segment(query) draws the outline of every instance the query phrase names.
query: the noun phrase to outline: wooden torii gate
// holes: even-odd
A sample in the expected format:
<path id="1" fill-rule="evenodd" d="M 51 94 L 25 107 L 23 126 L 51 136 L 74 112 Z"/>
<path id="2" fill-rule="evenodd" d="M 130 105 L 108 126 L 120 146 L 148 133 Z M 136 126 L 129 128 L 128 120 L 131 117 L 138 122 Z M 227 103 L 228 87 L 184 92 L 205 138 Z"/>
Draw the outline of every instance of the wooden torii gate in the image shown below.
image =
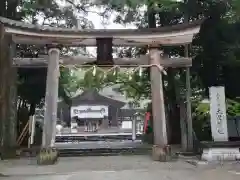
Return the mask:
<path id="1" fill-rule="evenodd" d="M 190 57 L 172 58 L 167 58 L 163 56 L 161 46 L 189 45 L 192 42 L 193 36 L 199 32 L 201 21 L 193 22 L 189 24 L 182 24 L 169 27 L 159 28 L 131 29 L 117 30 L 119 29 L 103 30 L 82 30 L 74 29 L 54 28 L 50 27 L 33 25 L 0 17 L 1 29 L 1 55 L 4 50 L 4 44 L 46 45 L 48 49 L 48 57 L 32 58 L 25 58 L 9 57 L 13 62 L 11 66 L 19 67 L 20 66 L 48 66 L 45 106 L 43 141 L 42 146 L 46 148 L 50 147 L 54 147 L 54 134 L 57 115 L 58 85 L 59 67 L 59 63 L 66 64 L 83 64 L 91 62 L 95 62 L 99 65 L 133 65 L 131 66 L 142 65 L 149 66 L 151 70 L 152 108 L 154 128 L 154 157 L 157 151 L 158 160 L 165 160 L 166 153 L 163 149 L 168 145 L 166 129 L 166 120 L 163 94 L 162 71 L 162 67 L 184 67 L 188 68 L 192 65 L 192 61 Z M 113 46 L 127 47 L 132 46 L 140 47 L 145 46 L 149 46 L 149 54 L 136 58 L 113 58 L 112 51 Z M 97 59 L 81 56 L 70 57 L 68 56 L 60 56 L 61 47 L 78 47 L 81 46 L 97 46 Z M 188 110 L 187 118 L 191 126 L 190 93 L 189 78 L 187 78 Z M 189 141 L 192 141 L 192 134 L 189 134 Z M 12 48 L 8 45 L 7 47 Z"/>

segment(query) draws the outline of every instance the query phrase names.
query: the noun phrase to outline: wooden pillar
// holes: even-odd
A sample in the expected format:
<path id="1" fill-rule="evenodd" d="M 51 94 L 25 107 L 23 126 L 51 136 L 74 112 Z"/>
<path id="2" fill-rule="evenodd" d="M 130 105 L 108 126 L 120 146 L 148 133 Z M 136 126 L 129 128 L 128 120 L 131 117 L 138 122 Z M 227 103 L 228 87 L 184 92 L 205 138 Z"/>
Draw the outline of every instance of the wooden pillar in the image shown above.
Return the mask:
<path id="1" fill-rule="evenodd" d="M 191 84 L 190 69 L 188 66 L 186 69 L 186 101 L 187 105 L 186 110 L 187 127 L 188 137 L 187 150 L 189 151 L 193 151 L 193 131 L 192 120 L 191 103 Z M 185 57 L 188 57 L 189 55 L 189 47 L 187 44 L 185 47 Z"/>
<path id="2" fill-rule="evenodd" d="M 156 66 L 152 66 L 151 69 L 151 81 L 152 101 L 152 107 L 153 125 L 154 139 L 153 154 L 153 158 L 154 160 L 165 161 L 167 160 L 168 152 L 166 151 L 168 142 L 167 138 L 166 125 L 165 109 L 163 92 L 163 88 L 162 73 L 158 67 Z M 152 48 L 151 50 L 150 48 L 150 64 L 156 64 L 160 65 L 161 59 L 161 53 L 163 53 L 156 48 Z"/>
<path id="3" fill-rule="evenodd" d="M 109 108 L 109 116 L 111 119 L 110 118 L 111 122 L 111 126 L 114 127 L 118 127 L 118 119 L 116 118 L 117 114 L 117 108 L 110 105 Z"/>
<path id="4" fill-rule="evenodd" d="M 10 35 L 5 34 L 3 25 L 0 25 L 0 152 L 1 157 L 6 159 L 15 157 L 16 153 L 15 154 L 17 130 L 16 124 L 17 126 L 16 109 L 16 100 L 17 96 L 16 85 L 17 73 L 16 69 L 12 67 L 12 57 L 15 52 L 15 47 L 13 43 L 12 44 L 12 39 Z"/>
<path id="5" fill-rule="evenodd" d="M 132 116 L 134 117 L 131 117 L 132 121 L 132 141 L 135 141 L 136 139 L 136 117 Z"/>
<path id="6" fill-rule="evenodd" d="M 12 38 L 11 41 L 9 45 L 10 51 L 9 63 L 11 64 L 10 66 L 8 78 L 9 78 L 9 95 L 8 99 L 9 103 L 8 110 L 8 128 L 10 128 L 6 131 L 10 134 L 8 134 L 8 139 L 10 146 L 11 148 L 12 146 L 13 154 L 16 152 L 14 152 L 17 145 L 17 101 L 18 97 L 17 92 L 17 80 L 18 82 L 17 68 L 12 66 L 12 60 L 16 53 L 16 44 L 12 42 Z"/>
<path id="7" fill-rule="evenodd" d="M 49 55 L 49 60 L 47 76 L 46 92 L 45 99 L 45 109 L 44 118 L 43 137 L 42 146 L 48 148 L 48 147 L 52 147 L 54 146 L 56 130 L 57 112 L 58 96 L 58 92 L 59 72 L 59 58 L 60 50 L 57 48 L 50 48 L 48 53 Z"/>
<path id="8" fill-rule="evenodd" d="M 187 118 L 186 113 L 186 104 L 184 103 L 185 99 L 184 97 L 184 99 L 180 98 L 179 102 L 180 110 L 180 118 L 181 134 L 181 148 L 183 152 L 186 152 L 187 150 L 187 127 L 186 116 Z"/>
<path id="9" fill-rule="evenodd" d="M 109 125 L 109 123 L 108 116 L 104 116 L 103 120 L 102 121 L 101 129 L 107 129 Z"/>
<path id="10" fill-rule="evenodd" d="M 0 25 L 0 150 L 2 154 L 2 152 L 4 147 L 5 127 L 5 120 L 7 116 L 6 114 L 7 106 L 6 101 L 7 103 L 5 92 L 6 94 L 6 80 L 7 76 L 8 78 L 6 68 L 8 64 L 6 60 L 7 60 L 7 47 L 5 42 L 6 38 L 5 34 L 4 27 L 3 25 Z"/>

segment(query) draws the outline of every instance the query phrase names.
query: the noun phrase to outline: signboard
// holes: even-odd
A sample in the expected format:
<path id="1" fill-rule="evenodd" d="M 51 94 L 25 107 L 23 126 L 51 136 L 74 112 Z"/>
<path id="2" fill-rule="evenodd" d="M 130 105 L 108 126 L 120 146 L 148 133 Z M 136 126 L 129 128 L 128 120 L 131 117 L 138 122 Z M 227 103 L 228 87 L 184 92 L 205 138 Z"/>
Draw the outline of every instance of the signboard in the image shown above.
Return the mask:
<path id="1" fill-rule="evenodd" d="M 71 107 L 71 118 L 73 117 L 84 118 L 104 118 L 104 116 L 108 116 L 108 106 L 100 106 L 96 105 L 90 106 L 84 105 L 86 106 L 75 106 Z"/>
<path id="2" fill-rule="evenodd" d="M 217 86 L 219 87 L 210 87 L 209 89 L 210 93 L 210 108 L 211 126 L 212 136 L 215 142 L 216 141 L 228 141 L 228 132 L 227 127 L 226 110 L 225 95 L 225 91 L 224 87 Z"/>

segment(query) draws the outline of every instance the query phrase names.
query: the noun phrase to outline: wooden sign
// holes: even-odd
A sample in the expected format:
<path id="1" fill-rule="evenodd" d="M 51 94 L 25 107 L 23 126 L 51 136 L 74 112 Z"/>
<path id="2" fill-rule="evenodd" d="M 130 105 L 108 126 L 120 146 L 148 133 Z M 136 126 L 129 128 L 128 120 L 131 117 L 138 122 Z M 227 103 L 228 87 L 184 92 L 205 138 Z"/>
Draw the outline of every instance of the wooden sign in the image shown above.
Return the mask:
<path id="1" fill-rule="evenodd" d="M 112 65 L 114 64 L 113 59 L 113 54 L 112 56 L 113 50 L 113 41 L 112 43 L 113 39 L 111 38 L 98 38 L 96 39 L 97 51 L 97 64 L 100 65 Z"/>

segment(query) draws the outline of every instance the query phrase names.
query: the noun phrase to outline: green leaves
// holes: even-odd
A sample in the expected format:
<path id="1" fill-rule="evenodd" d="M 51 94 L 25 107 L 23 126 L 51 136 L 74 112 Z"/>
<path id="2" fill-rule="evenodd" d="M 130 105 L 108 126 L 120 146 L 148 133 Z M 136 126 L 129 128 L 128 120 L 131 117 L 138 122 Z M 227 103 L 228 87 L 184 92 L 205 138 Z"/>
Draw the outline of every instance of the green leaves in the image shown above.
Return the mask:
<path id="1" fill-rule="evenodd" d="M 227 99 L 227 115 L 231 117 L 233 117 L 240 116 L 240 103 L 237 101 L 229 99 Z"/>
<path id="2" fill-rule="evenodd" d="M 193 112 L 195 117 L 200 120 L 200 119 L 204 119 L 206 116 L 208 120 L 209 118 L 210 120 L 210 106 L 209 102 L 206 103 L 202 102 L 198 102 L 197 106 L 194 108 L 194 112 Z M 240 116 L 240 103 L 237 101 L 229 99 L 227 99 L 226 102 L 227 113 L 226 111 L 228 117 L 233 117 Z"/>
<path id="3" fill-rule="evenodd" d="M 76 86 L 70 90 L 73 94 L 80 90 L 84 91 L 90 89 L 94 89 L 98 91 L 102 90 L 104 88 L 109 86 L 118 85 L 118 88 L 113 89 L 126 95 L 127 97 L 135 100 L 139 100 L 143 98 L 148 98 L 150 94 L 150 85 L 149 78 L 148 69 L 143 70 L 141 77 L 138 71 L 135 72 L 131 69 L 121 69 L 121 70 L 117 68 L 110 71 L 106 69 L 103 69 L 96 67 L 96 71 L 94 73 L 94 67 L 88 69 L 87 70 L 82 68 L 77 70 L 70 76 L 64 73 L 61 73 L 60 84 L 67 84 L 67 90 L 71 85 L 71 79 L 75 79 L 74 83 Z"/>
<path id="4" fill-rule="evenodd" d="M 235 20 L 239 20 L 240 16 L 240 1 L 238 0 L 232 0 L 232 11 L 230 13 L 230 17 L 234 18 Z"/>
<path id="5" fill-rule="evenodd" d="M 84 79 L 79 80 L 78 82 L 80 86 L 78 87 L 83 90 L 90 89 L 96 89 L 98 91 L 100 90 L 105 86 L 104 81 L 105 75 L 104 77 L 104 72 L 99 69 L 101 68 L 94 67 L 90 69 L 86 72 L 85 71 Z M 94 72 L 94 68 L 96 68 L 96 72 Z"/>
<path id="6" fill-rule="evenodd" d="M 131 98 L 138 101 L 139 100 L 143 98 L 147 98 L 151 95 L 148 93 L 152 92 L 150 90 L 150 85 L 148 73 L 148 69 L 143 70 L 143 72 L 141 76 L 139 76 L 139 72 L 138 71 L 132 72 L 132 70 L 130 69 L 120 71 L 115 82 L 116 84 L 120 84 L 119 85 L 118 91 L 127 96 L 125 97 Z"/>

